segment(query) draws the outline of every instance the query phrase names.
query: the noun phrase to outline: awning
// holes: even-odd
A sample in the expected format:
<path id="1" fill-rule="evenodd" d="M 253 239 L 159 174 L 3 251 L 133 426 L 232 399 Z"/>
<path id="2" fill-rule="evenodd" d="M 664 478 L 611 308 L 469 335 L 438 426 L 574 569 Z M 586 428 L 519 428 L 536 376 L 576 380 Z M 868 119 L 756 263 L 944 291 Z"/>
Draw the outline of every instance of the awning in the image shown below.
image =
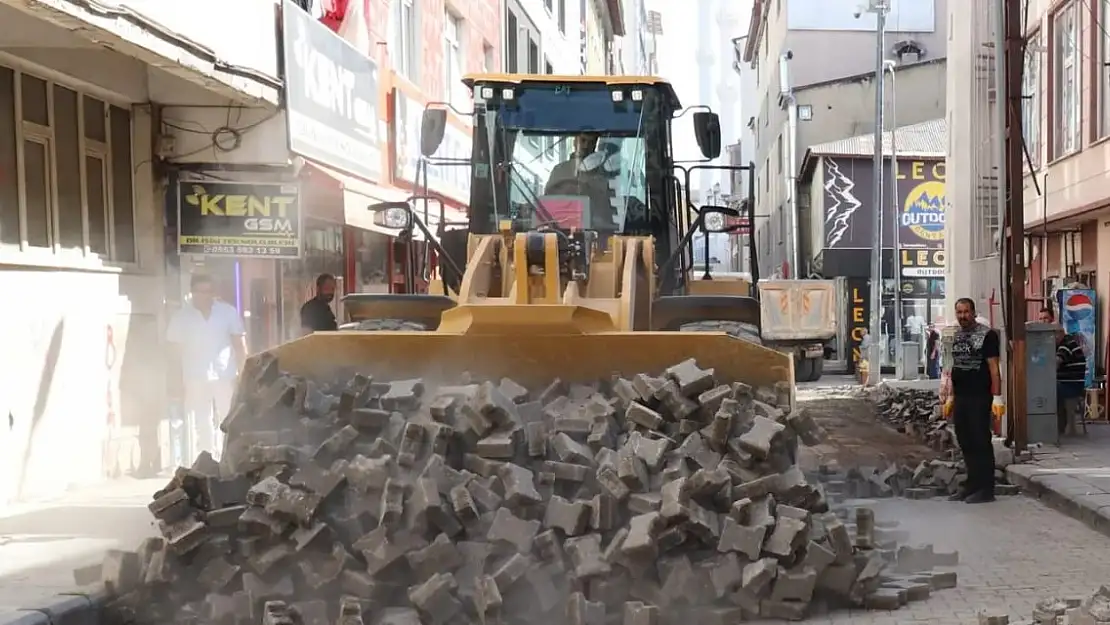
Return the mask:
<path id="1" fill-rule="evenodd" d="M 403 190 L 367 182 L 314 163 L 310 163 L 311 167 L 339 182 L 343 195 L 343 212 L 346 225 L 391 236 L 397 236 L 401 231 L 375 224 L 373 220 L 375 212 L 369 209 L 371 205 L 386 202 L 403 202 L 409 199 L 410 193 Z M 445 205 L 444 210 L 447 229 L 467 228 L 468 220 L 466 212 Z M 435 232 L 439 225 L 439 205 L 435 202 L 429 202 L 429 219 L 424 221 L 430 231 Z M 416 229 L 413 234 L 415 239 L 423 240 L 423 233 Z M 415 210 L 422 218 L 423 203 L 419 203 Z"/>

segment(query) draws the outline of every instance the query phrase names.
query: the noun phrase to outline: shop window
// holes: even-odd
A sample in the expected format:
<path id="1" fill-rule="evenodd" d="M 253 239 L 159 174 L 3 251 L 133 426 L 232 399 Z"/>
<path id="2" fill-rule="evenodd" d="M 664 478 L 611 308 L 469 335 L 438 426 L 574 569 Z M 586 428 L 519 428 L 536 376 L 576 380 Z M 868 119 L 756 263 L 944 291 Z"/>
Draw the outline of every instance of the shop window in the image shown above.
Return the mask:
<path id="1" fill-rule="evenodd" d="M 54 105 L 57 111 L 55 133 L 57 143 L 56 154 L 58 213 L 57 225 L 59 234 L 58 243 L 61 248 L 79 251 L 84 249 L 84 223 L 82 213 L 81 162 L 78 111 L 78 93 L 62 86 L 54 85 Z"/>
<path id="2" fill-rule="evenodd" d="M 92 255 L 99 259 L 133 263 L 137 260 L 134 211 L 131 114 L 128 109 L 111 105 L 66 86 L 0 66 L 0 179 L 8 183 L 0 185 L 0 245 L 15 248 L 36 248 L 65 254 Z M 18 103 L 15 97 L 16 80 L 20 88 Z"/>
<path id="3" fill-rule="evenodd" d="M 51 212 L 50 200 L 49 159 L 50 148 L 48 138 L 36 137 L 25 138 L 23 146 L 25 202 L 26 242 L 31 247 L 49 247 L 50 241 L 49 216 Z"/>
<path id="4" fill-rule="evenodd" d="M 0 66 L 0 246 L 19 246 L 21 239 L 19 228 L 20 221 L 18 184 L 17 149 L 18 144 L 15 117 L 15 71 Z"/>
<path id="5" fill-rule="evenodd" d="M 388 255 L 391 238 L 380 233 L 359 231 L 357 239 L 358 247 L 356 254 L 356 284 L 351 286 L 353 291 L 369 293 L 389 293 L 389 273 Z"/>
<path id="6" fill-rule="evenodd" d="M 304 235 L 302 258 L 297 260 L 286 260 L 281 262 L 281 279 L 283 334 L 286 341 L 300 336 L 299 313 L 301 305 L 314 295 L 316 277 L 323 273 L 328 273 L 338 278 L 344 275 L 345 264 L 341 226 L 323 225 L 315 222 L 320 225 L 306 225 Z"/>

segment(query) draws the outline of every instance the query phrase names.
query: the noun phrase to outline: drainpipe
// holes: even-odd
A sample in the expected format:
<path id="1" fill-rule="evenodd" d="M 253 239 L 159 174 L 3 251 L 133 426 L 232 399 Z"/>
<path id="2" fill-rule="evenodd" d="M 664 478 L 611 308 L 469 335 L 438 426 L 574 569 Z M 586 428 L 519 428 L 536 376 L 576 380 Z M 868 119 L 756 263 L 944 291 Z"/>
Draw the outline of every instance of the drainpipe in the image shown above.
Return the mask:
<path id="1" fill-rule="evenodd" d="M 789 62 L 793 57 L 792 51 L 788 50 L 780 57 L 780 100 L 785 103 L 788 116 L 784 158 L 786 162 L 782 164 L 786 172 L 786 198 L 787 212 L 790 217 L 789 230 L 789 251 L 787 257 L 793 266 L 792 274 L 795 278 L 799 277 L 802 266 L 802 255 L 799 244 L 800 217 L 796 201 L 796 187 L 797 183 L 796 162 L 797 131 L 798 127 L 797 102 L 791 84 L 789 70 Z"/>

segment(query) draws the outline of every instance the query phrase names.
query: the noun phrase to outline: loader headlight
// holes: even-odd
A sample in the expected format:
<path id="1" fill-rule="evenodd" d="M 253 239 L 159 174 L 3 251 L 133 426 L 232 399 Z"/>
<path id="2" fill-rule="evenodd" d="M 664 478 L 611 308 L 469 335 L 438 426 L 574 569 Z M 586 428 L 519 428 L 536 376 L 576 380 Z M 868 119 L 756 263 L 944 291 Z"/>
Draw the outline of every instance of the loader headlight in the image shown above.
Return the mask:
<path id="1" fill-rule="evenodd" d="M 722 232 L 725 228 L 725 217 L 723 214 L 716 212 L 710 212 L 705 217 L 703 223 L 704 231 L 712 233 Z"/>
<path id="2" fill-rule="evenodd" d="M 408 208 L 392 207 L 376 211 L 373 218 L 374 224 L 386 228 L 403 230 L 408 228 L 411 224 L 411 214 Z"/>

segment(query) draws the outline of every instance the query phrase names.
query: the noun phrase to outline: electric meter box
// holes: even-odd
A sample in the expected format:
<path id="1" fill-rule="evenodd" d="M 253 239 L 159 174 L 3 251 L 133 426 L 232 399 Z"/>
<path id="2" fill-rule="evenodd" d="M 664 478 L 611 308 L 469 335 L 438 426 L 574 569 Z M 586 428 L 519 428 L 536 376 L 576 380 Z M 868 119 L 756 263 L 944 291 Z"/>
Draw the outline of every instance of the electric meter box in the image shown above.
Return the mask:
<path id="1" fill-rule="evenodd" d="M 1057 424 L 1056 343 L 1056 325 L 1029 321 L 1026 325 L 1026 369 L 1027 439 L 1029 443 L 1057 443 L 1059 438 Z"/>

